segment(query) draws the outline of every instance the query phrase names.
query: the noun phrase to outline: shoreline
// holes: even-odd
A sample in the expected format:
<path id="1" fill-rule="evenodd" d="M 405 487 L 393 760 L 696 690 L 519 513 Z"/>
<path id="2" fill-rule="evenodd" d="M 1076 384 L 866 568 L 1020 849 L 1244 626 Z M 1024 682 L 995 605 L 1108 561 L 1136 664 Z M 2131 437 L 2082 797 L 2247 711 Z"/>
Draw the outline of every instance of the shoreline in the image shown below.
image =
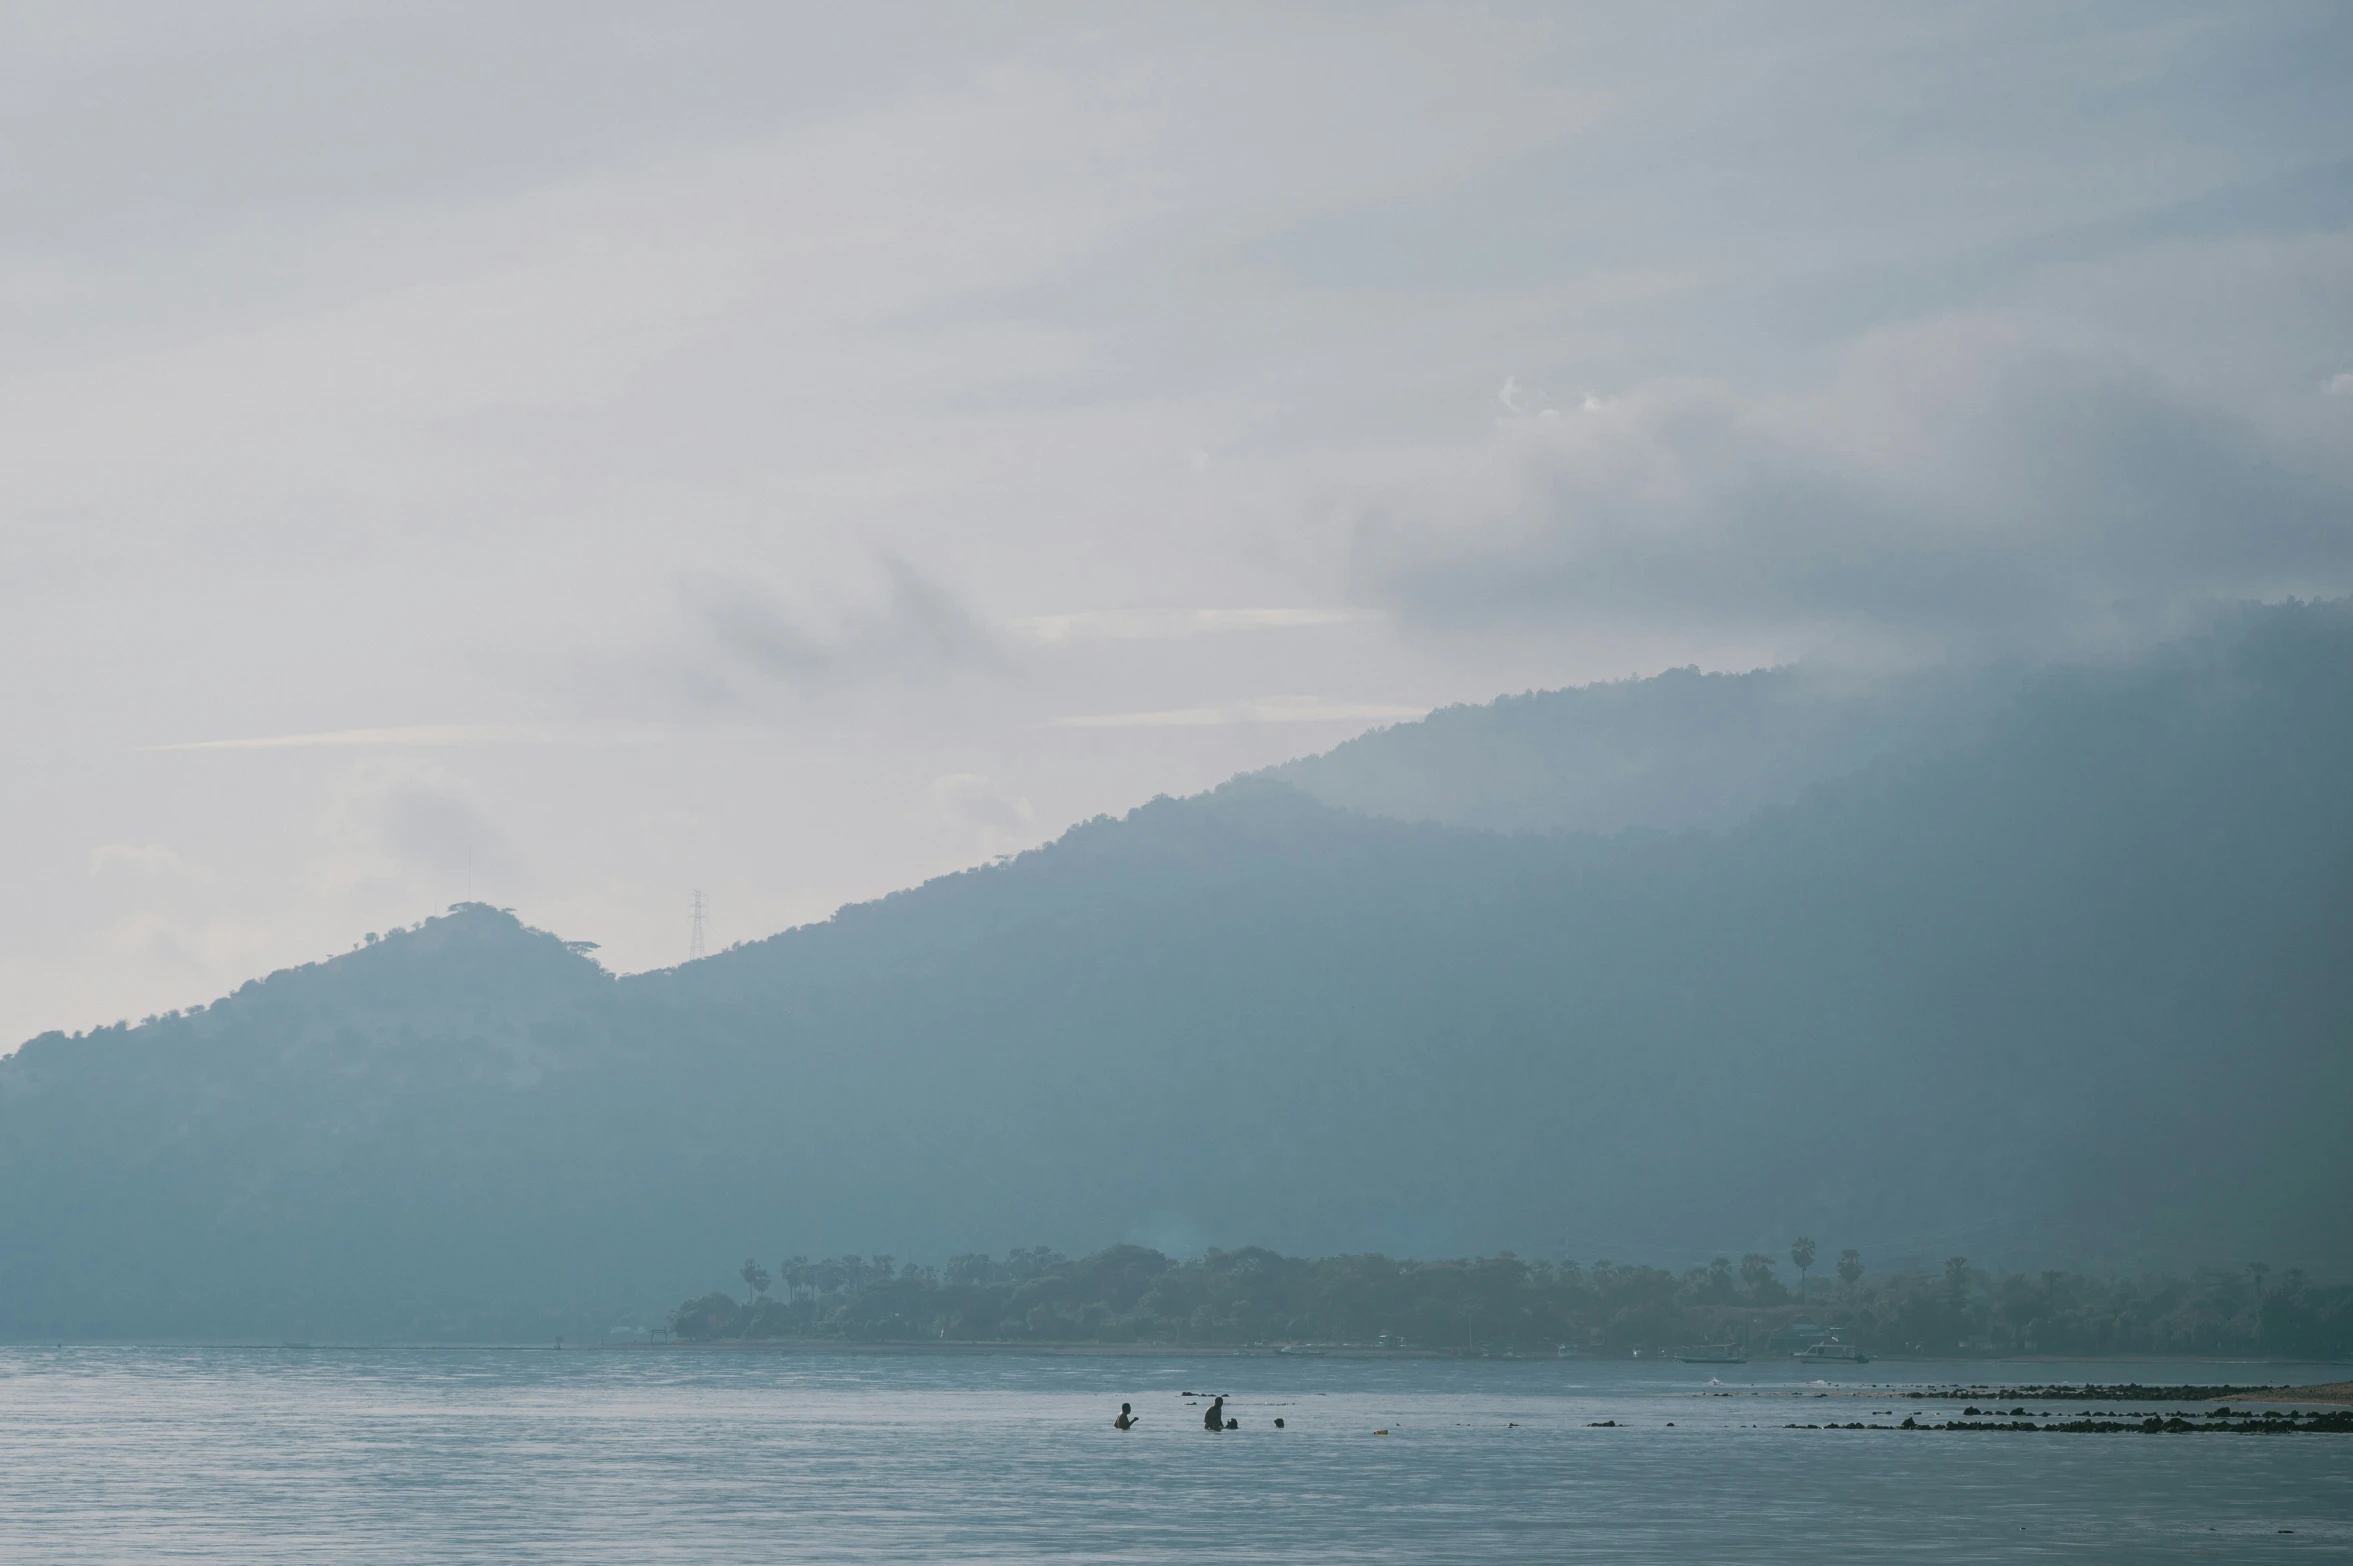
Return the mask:
<path id="1" fill-rule="evenodd" d="M 749 1351 L 771 1349 L 792 1352 L 1180 1356 L 1300 1359 L 1399 1360 L 1472 1360 L 1527 1363 L 1665 1364 L 1670 1360 L 1647 1353 L 1552 1353 L 1539 1350 L 1470 1352 L 1447 1348 L 1387 1348 L 1371 1345 L 1197 1345 L 999 1340 L 900 1341 L 809 1338 L 729 1339 L 581 1343 L 582 1351 Z M 1973 1358 L 1927 1355 L 1875 1354 L 1861 1363 L 1798 1360 L 1794 1355 L 1759 1355 L 1731 1369 L 1779 1365 L 1856 1369 L 1864 1365 L 2030 1366 L 2035 1365 L 2189 1365 L 2263 1367 L 2336 1367 L 2346 1361 L 2196 1354 L 2168 1355 L 2146 1354 L 2065 1356 L 2032 1355 Z"/>
<path id="2" fill-rule="evenodd" d="M 1383 1361 L 1480 1361 L 1500 1363 L 1664 1364 L 1645 1355 L 1494 1351 L 1358 1345 L 1183 1345 L 1163 1343 L 1046 1342 L 1012 1340 L 868 1341 L 816 1338 L 566 1342 L 507 1340 L 437 1341 L 422 1340 L 118 1339 L 0 1339 L 0 1350 L 101 1349 L 542 1353 L 690 1352 L 1073 1358 L 1115 1357 Z M 1866 1364 L 1891 1368 L 1918 1365 L 1995 1368 L 2062 1364 L 2087 1367 L 2103 1365 L 2244 1367 L 2248 1369 L 2341 1368 L 2347 1361 L 2211 1355 L 2006 1356 L 1977 1359 L 1876 1354 Z M 2254 1383 L 2281 1401 L 2353 1402 L 2353 1380 L 2295 1384 L 2283 1381 Z M 1791 1357 L 1759 1356 L 1732 1370 L 1808 1365 Z M 1944 1380 L 1936 1385 L 1964 1389 L 1968 1395 L 1989 1395 L 1997 1383 Z M 2237 1389 L 2232 1395 L 2251 1398 L 2257 1394 Z"/>

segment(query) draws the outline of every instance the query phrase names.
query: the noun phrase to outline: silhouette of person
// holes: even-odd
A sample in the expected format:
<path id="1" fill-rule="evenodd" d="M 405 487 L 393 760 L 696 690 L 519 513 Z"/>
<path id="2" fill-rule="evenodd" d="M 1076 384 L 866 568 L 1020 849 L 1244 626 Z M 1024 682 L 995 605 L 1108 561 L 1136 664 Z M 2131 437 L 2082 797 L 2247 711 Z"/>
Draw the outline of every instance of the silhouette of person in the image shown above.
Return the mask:
<path id="1" fill-rule="evenodd" d="M 1204 1425 L 1207 1430 L 1222 1431 L 1226 1428 L 1223 1411 L 1224 1398 L 1219 1394 L 1204 1413 Z"/>
<path id="2" fill-rule="evenodd" d="M 1123 1402 L 1119 1414 L 1114 1421 L 1115 1429 L 1126 1430 L 1132 1427 L 1137 1421 L 1131 1411 L 1131 1405 Z"/>

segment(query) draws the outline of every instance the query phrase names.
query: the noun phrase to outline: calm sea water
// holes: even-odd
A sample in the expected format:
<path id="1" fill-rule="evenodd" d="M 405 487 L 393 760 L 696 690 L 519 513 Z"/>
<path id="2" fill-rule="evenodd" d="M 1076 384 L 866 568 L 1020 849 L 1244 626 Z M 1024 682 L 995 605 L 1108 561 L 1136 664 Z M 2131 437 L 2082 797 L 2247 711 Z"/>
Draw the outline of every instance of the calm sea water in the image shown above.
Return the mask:
<path id="1" fill-rule="evenodd" d="M 1993 1378 L 2163 1381 L 2283 1379 L 2242 1365 L 1870 1365 L 1836 1386 L 1783 1366 L 1703 1367 L 1616 1362 L 838 1355 L 783 1351 L 309 1350 L 0 1348 L 0 1558 L 10 1562 L 681 1562 L 1042 1560 L 1522 1561 L 2257 1560 L 2353 1557 L 2353 1436 L 1892 1433 L 1783 1429 L 1907 1409 L 1868 1386 Z M 1241 1431 L 1211 1437 L 1186 1392 L 1224 1392 Z M 1145 1418 L 1125 1436 L 1108 1423 L 1123 1399 Z"/>

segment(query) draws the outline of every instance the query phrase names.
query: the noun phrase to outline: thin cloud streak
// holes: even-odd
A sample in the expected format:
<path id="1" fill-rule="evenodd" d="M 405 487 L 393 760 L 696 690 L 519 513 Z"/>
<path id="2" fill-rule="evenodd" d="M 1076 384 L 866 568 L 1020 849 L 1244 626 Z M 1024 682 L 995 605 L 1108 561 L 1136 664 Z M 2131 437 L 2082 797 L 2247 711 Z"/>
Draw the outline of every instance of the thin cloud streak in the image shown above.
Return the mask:
<path id="1" fill-rule="evenodd" d="M 1321 627 L 1352 623 L 1364 617 L 1355 610 L 1274 607 L 1268 608 L 1131 609 L 1088 611 L 1018 618 L 1008 624 L 1021 637 L 1045 645 L 1092 641 L 1152 641 L 1241 631 Z"/>
<path id="2" fill-rule="evenodd" d="M 216 877 L 212 867 L 188 859 L 168 847 L 152 844 L 111 843 L 95 847 L 90 857 L 90 874 L 97 875 L 116 869 L 125 869 L 153 877 L 167 877 L 199 882 L 212 882 Z"/>
<path id="3" fill-rule="evenodd" d="M 144 752 L 165 752 L 384 747 L 436 748 L 502 744 L 555 744 L 576 737 L 549 725 L 413 725 L 157 744 L 139 748 Z"/>
<path id="4" fill-rule="evenodd" d="M 1266 724 L 1331 722 L 1391 722 L 1425 717 L 1428 707 L 1380 704 L 1327 702 L 1305 697 L 1279 697 L 1222 706 L 1062 717 L 1039 727 L 1081 729 L 1152 727 L 1209 727 Z"/>

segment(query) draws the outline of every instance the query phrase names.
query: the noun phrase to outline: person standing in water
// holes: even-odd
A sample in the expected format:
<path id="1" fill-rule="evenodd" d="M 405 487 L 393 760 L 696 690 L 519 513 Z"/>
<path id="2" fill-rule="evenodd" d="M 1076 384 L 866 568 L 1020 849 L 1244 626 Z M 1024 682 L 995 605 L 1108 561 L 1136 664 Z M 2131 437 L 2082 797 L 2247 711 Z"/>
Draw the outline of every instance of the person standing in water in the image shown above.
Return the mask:
<path id="1" fill-rule="evenodd" d="M 1207 1430 L 1222 1431 L 1226 1428 L 1223 1411 L 1224 1397 L 1219 1394 L 1204 1413 L 1204 1425 Z"/>
<path id="2" fill-rule="evenodd" d="M 1123 1402 L 1119 1415 L 1114 1420 L 1115 1428 L 1123 1431 L 1132 1428 L 1138 1421 L 1132 1414 L 1130 1404 Z"/>

